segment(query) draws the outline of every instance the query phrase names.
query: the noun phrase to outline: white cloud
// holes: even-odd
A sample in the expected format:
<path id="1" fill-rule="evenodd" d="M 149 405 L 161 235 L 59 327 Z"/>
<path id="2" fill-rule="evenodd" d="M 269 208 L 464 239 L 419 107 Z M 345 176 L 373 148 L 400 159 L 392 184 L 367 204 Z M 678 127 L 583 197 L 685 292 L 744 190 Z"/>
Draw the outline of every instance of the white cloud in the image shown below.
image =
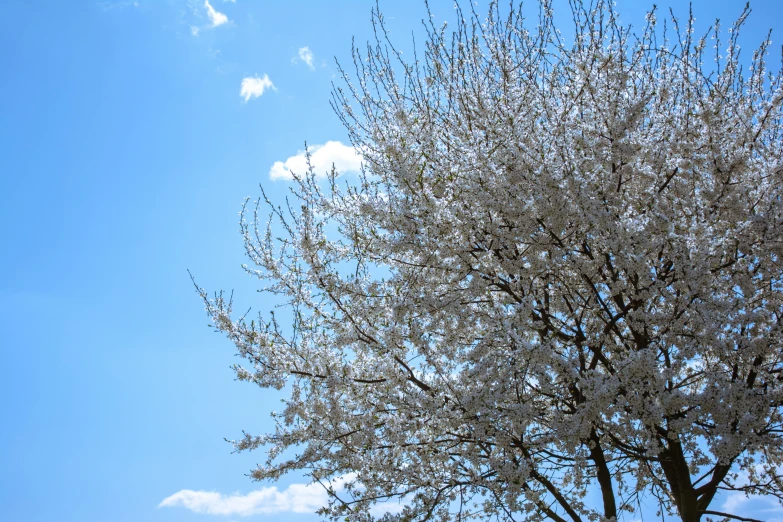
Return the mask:
<path id="1" fill-rule="evenodd" d="M 726 499 L 722 505 L 722 509 L 726 510 L 728 512 L 734 512 L 737 508 L 750 501 L 749 497 L 746 497 L 744 493 L 738 492 L 731 492 L 727 494 Z"/>
<path id="2" fill-rule="evenodd" d="M 191 26 L 190 28 L 192 36 L 198 36 L 200 31 L 200 29 L 199 28 L 195 26 Z"/>
<path id="3" fill-rule="evenodd" d="M 182 490 L 164 499 L 157 507 L 183 507 L 196 513 L 230 516 L 247 516 L 259 514 L 272 514 L 285 512 L 302 513 L 313 513 L 328 503 L 328 496 L 324 488 L 319 484 L 293 484 L 281 492 L 275 487 L 267 487 L 256 490 L 244 495 L 238 493 L 226 495 L 216 492 L 204 491 Z"/>
<path id="4" fill-rule="evenodd" d="M 314 70 L 313 60 L 314 56 L 312 52 L 307 45 L 299 49 L 298 52 L 299 59 L 305 62 L 310 69 Z"/>
<path id="5" fill-rule="evenodd" d="M 409 504 L 410 500 L 406 498 L 401 500 L 391 500 L 377 503 L 370 508 L 370 513 L 373 517 L 378 518 L 382 517 L 384 514 L 388 513 L 392 515 L 397 515 L 401 513 L 405 507 Z"/>
<path id="6" fill-rule="evenodd" d="M 260 78 L 257 76 L 247 77 L 242 80 L 241 85 L 240 96 L 242 96 L 246 102 L 251 98 L 256 98 L 261 96 L 268 89 L 276 90 L 276 88 L 266 73 L 264 76 Z"/>
<path id="7" fill-rule="evenodd" d="M 361 164 L 361 157 L 353 147 L 347 146 L 338 141 L 327 141 L 326 144 L 310 146 L 311 164 L 317 176 L 325 176 L 327 172 L 331 170 L 333 164 L 339 173 L 353 172 L 359 172 Z M 299 151 L 295 156 L 291 156 L 284 162 L 278 161 L 273 164 L 269 173 L 270 179 L 292 179 L 292 171 L 299 175 L 304 175 L 307 171 L 307 164 L 305 151 Z"/>
<path id="8" fill-rule="evenodd" d="M 726 494 L 725 500 L 721 506 L 722 511 L 733 513 L 753 513 L 757 514 L 766 513 L 772 513 L 778 515 L 783 515 L 783 510 L 776 499 L 757 495 L 752 495 L 746 496 L 743 492 L 733 491 Z"/>
<path id="9" fill-rule="evenodd" d="M 744 514 L 757 518 L 762 514 L 766 514 L 762 518 L 771 522 L 774 520 L 778 521 L 783 520 L 783 509 L 774 498 L 756 495 L 747 495 L 743 492 L 737 491 L 732 491 L 724 494 L 724 500 L 721 506 L 722 510 L 729 513 Z M 737 485 L 741 486 L 749 483 L 747 471 L 741 470 L 737 478 Z M 764 469 L 757 463 L 757 471 L 761 473 Z M 774 518 L 769 518 L 768 514 L 776 515 Z M 781 469 L 779 467 L 776 472 L 780 473 Z"/>
<path id="10" fill-rule="evenodd" d="M 259 514 L 272 514 L 285 512 L 300 513 L 313 513 L 328 504 L 328 494 L 321 484 L 295 484 L 289 485 L 284 491 L 279 491 L 277 487 L 267 487 L 256 490 L 244 495 L 237 493 L 228 496 L 217 492 L 204 491 L 182 490 L 162 500 L 157 507 L 183 507 L 197 513 L 228 516 L 249 516 Z M 343 490 L 346 483 L 354 479 L 354 473 L 331 479 L 331 487 L 337 492 Z"/>
<path id="11" fill-rule="evenodd" d="M 106 12 L 114 10 L 122 10 L 129 7 L 137 7 L 139 6 L 138 2 L 134 1 L 126 0 L 120 1 L 106 1 L 98 2 L 97 5 L 102 11 Z"/>
<path id="12" fill-rule="evenodd" d="M 205 0 L 204 5 L 207 11 L 208 16 L 212 27 L 216 27 L 228 22 L 228 19 L 226 15 L 215 10 L 209 2 L 209 0 Z"/>

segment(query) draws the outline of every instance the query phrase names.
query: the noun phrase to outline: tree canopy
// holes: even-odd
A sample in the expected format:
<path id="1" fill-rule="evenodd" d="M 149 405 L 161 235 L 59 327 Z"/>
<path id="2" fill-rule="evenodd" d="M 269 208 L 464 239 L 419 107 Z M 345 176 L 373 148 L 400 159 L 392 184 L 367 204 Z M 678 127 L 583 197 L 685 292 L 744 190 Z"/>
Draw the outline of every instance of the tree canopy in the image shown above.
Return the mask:
<path id="1" fill-rule="evenodd" d="M 454 30 L 425 19 L 426 43 L 406 62 L 386 34 L 382 15 L 374 12 L 377 40 L 354 50 L 354 67 L 333 94 L 333 105 L 364 162 L 361 176 L 340 179 L 337 172 L 296 172 L 291 199 L 282 206 L 264 197 L 244 208 L 240 225 L 250 263 L 245 269 L 265 282 L 265 291 L 282 296 L 293 316 L 292 325 L 278 323 L 272 315 L 236 316 L 224 295 L 201 292 L 214 325 L 231 339 L 248 365 L 235 367 L 237 377 L 264 387 L 287 390 L 274 434 L 248 435 L 234 443 L 239 451 L 264 447 L 266 463 L 251 473 L 255 479 L 273 479 L 300 469 L 334 494 L 323 514 L 336 519 L 371 521 L 375 502 L 403 497 L 405 508 L 384 520 L 618 520 L 644 503 L 685 521 L 742 516 L 710 507 L 719 490 L 782 497 L 783 425 L 783 124 L 781 73 L 767 70 L 768 37 L 742 66 L 737 39 L 748 8 L 722 39 L 717 25 L 702 37 L 694 33 L 694 20 L 650 12 L 639 32 L 621 24 L 611 2 L 573 2 L 571 30 L 558 32 L 549 0 L 536 7 L 492 3 L 486 15 L 458 5 Z"/>

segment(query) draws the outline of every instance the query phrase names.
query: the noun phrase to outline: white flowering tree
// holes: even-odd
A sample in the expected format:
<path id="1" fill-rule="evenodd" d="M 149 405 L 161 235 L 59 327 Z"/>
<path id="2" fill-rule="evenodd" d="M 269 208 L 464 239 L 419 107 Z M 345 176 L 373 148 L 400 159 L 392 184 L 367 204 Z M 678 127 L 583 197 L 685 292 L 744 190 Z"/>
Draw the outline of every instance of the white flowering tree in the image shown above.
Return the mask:
<path id="1" fill-rule="evenodd" d="M 710 517 L 749 520 L 740 513 L 722 513 L 711 504 L 721 490 L 783 498 L 783 417 L 783 122 L 781 77 L 766 70 L 767 39 L 742 68 L 736 36 L 747 9 L 722 43 L 717 26 L 699 39 L 692 21 L 657 24 L 654 11 L 638 34 L 621 25 L 608 2 L 587 7 L 572 1 L 573 32 L 559 33 L 548 2 L 539 9 L 537 27 L 526 29 L 521 6 L 503 10 L 493 3 L 486 18 L 458 7 L 455 31 L 426 23 L 428 41 L 411 62 L 405 62 L 385 35 L 382 16 L 375 14 L 377 41 L 353 55 L 356 69 L 334 93 L 334 105 L 364 161 L 363 175 L 342 182 L 335 173 L 303 172 L 296 176 L 292 199 L 282 208 L 265 197 L 242 213 L 241 227 L 251 264 L 246 269 L 266 282 L 265 290 L 284 298 L 293 323 L 279 324 L 273 316 L 235 317 L 229 300 L 201 292 L 215 326 L 229 336 L 248 365 L 235 368 L 238 378 L 287 392 L 275 432 L 234 441 L 239 451 L 265 447 L 267 463 L 252 472 L 255 479 L 274 479 L 297 469 L 330 488 L 332 501 L 321 514 L 348 520 L 372 520 L 374 503 L 401 498 L 405 509 L 383 520 L 496 520 L 612 521 L 652 503 L 661 513 L 691 522 Z"/>

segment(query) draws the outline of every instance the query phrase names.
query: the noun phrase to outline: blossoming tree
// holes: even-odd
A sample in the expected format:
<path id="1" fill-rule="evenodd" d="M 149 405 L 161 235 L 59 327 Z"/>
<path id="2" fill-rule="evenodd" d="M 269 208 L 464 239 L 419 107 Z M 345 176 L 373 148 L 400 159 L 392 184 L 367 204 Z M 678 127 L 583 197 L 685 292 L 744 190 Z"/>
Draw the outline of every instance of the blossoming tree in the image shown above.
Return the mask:
<path id="1" fill-rule="evenodd" d="M 345 181 L 310 169 L 295 176 L 294 198 L 283 208 L 264 197 L 244 210 L 241 227 L 251 264 L 245 269 L 267 282 L 265 289 L 286 299 L 293 324 L 279 324 L 273 316 L 235 317 L 229 300 L 201 292 L 215 326 L 229 336 L 249 365 L 235 367 L 238 378 L 287 392 L 275 432 L 234 441 L 239 451 L 265 447 L 267 462 L 252 473 L 256 479 L 273 479 L 299 469 L 332 491 L 332 501 L 321 513 L 338 519 L 371 520 L 375 502 L 403 497 L 405 508 L 388 520 L 616 520 L 646 504 L 688 522 L 710 517 L 752 520 L 710 506 L 721 489 L 783 498 L 780 466 L 783 459 L 783 123 L 781 75 L 767 72 L 767 39 L 742 68 L 736 36 L 747 9 L 722 43 L 717 26 L 701 38 L 694 34 L 693 19 L 657 24 L 654 10 L 639 34 L 620 24 L 611 4 L 600 2 L 589 8 L 572 1 L 573 31 L 567 38 L 556 29 L 548 1 L 539 8 L 537 28 L 526 29 L 521 6 L 505 10 L 493 3 L 486 17 L 458 8 L 455 31 L 426 22 L 427 42 L 411 62 L 406 62 L 385 35 L 382 15 L 374 15 L 378 38 L 364 50 L 354 50 L 355 70 L 334 93 L 334 105 L 363 159 L 363 174 Z"/>

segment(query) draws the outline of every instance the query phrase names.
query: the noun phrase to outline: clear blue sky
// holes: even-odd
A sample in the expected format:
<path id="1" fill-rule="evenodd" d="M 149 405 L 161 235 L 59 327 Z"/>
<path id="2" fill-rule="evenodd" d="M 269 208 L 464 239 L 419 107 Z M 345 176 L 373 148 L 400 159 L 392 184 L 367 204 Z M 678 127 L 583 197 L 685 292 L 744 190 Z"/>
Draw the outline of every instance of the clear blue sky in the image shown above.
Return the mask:
<path id="1" fill-rule="evenodd" d="M 76 1 L 4 0 L 0 20 L 0 197 L 0 397 L 0 520 L 25 522 L 238 521 L 241 511 L 230 516 L 193 513 L 183 500 L 158 508 L 163 500 L 183 490 L 247 494 L 272 484 L 255 484 L 244 476 L 263 456 L 233 454 L 224 439 L 269 429 L 268 412 L 278 407 L 278 396 L 235 381 L 229 366 L 237 361 L 230 343 L 207 327 L 208 319 L 187 275 L 187 268 L 209 289 L 236 289 L 236 302 L 262 310 L 272 308 L 239 266 L 244 262 L 236 215 L 245 196 L 257 196 L 260 181 L 274 198 L 283 198 L 290 184 L 284 179 L 270 180 L 271 167 L 296 155 L 306 141 L 315 146 L 347 138 L 327 103 L 336 70 L 333 57 L 348 65 L 352 35 L 360 43 L 371 37 L 370 1 L 212 1 L 210 9 L 198 0 Z M 776 59 L 783 39 L 783 2 L 758 0 L 745 32 L 746 52 L 772 27 Z M 406 45 L 426 11 L 419 0 L 381 0 L 381 4 L 397 39 Z M 728 22 L 740 13 L 744 1 L 694 0 L 696 19 L 705 24 L 717 16 Z M 313 515 L 290 513 L 298 498 L 290 492 L 280 494 L 278 514 L 248 516 L 247 520 L 315 520 Z M 623 20 L 640 26 L 647 2 L 618 1 Z M 761 501 L 745 505 L 763 519 L 772 516 Z M 450 2 L 431 0 L 437 13 L 450 14 Z M 332 158 L 350 162 L 343 149 L 332 147 Z M 293 477 L 276 485 L 281 493 L 302 477 Z M 669 4 L 684 16 L 688 5 L 670 0 Z M 240 92 L 244 78 L 251 78 L 243 97 Z"/>

